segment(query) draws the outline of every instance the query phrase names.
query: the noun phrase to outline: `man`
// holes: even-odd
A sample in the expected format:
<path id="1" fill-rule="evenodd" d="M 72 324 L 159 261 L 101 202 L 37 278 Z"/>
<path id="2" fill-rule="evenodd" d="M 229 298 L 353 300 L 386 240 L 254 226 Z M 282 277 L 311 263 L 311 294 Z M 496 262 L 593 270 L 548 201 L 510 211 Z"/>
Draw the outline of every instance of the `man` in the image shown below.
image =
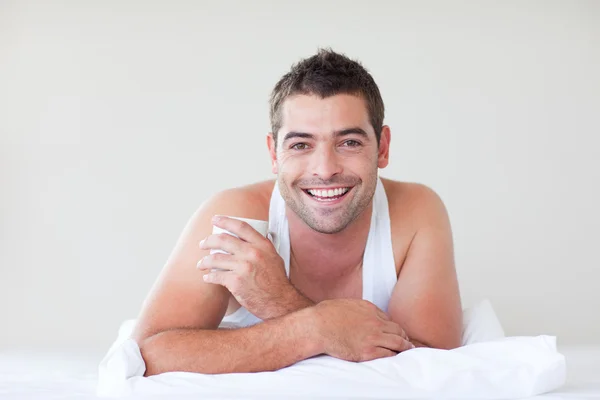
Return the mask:
<path id="1" fill-rule="evenodd" d="M 358 63 L 327 49 L 296 64 L 275 86 L 271 99 L 271 132 L 266 139 L 276 179 L 218 193 L 200 207 L 190 219 L 144 305 L 132 336 L 139 344 L 149 375 L 172 371 L 211 373 L 246 372 L 276 370 L 322 353 L 353 362 L 392 356 L 415 347 L 454 348 L 461 344 L 462 314 L 453 256 L 452 234 L 445 206 L 435 192 L 423 185 L 378 178 L 378 169 L 388 166 L 391 129 L 383 124 L 384 104 L 372 76 Z M 269 221 L 270 226 L 283 226 L 280 249 L 245 223 L 225 215 Z M 251 318 L 239 326 L 224 330 L 220 323 L 237 318 L 239 312 Z M 213 224 L 240 236 L 211 235 Z M 210 249 L 221 249 L 227 254 L 209 254 Z M 285 260 L 276 250 L 287 249 Z M 282 214 L 273 210 L 280 201 Z"/>

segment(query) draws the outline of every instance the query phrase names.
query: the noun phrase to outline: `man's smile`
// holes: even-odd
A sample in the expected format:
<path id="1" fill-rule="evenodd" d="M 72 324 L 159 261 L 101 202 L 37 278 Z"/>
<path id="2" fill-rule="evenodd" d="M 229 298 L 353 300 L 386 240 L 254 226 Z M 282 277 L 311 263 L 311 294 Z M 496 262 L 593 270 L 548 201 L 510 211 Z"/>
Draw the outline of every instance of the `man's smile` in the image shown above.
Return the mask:
<path id="1" fill-rule="evenodd" d="M 323 204 L 332 205 L 341 203 L 346 196 L 354 187 L 331 187 L 329 188 L 320 188 L 302 189 L 303 192 L 313 201 Z"/>

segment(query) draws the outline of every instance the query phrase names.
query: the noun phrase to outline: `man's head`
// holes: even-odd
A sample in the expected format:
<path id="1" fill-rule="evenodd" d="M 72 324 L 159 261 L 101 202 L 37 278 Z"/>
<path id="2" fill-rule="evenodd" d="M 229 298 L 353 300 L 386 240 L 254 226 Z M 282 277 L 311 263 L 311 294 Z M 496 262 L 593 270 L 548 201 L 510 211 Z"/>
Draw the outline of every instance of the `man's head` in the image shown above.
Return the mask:
<path id="1" fill-rule="evenodd" d="M 271 98 L 271 117 L 272 133 L 267 137 L 273 165 L 273 172 L 277 174 L 280 191 L 287 205 L 311 228 L 321 233 L 333 233 L 340 232 L 356 219 L 371 202 L 377 182 L 377 169 L 387 166 L 390 135 L 389 128 L 383 125 L 384 107 L 378 88 L 370 74 L 357 62 L 330 50 L 320 50 L 317 54 L 298 63 L 275 86 Z"/>
<path id="2" fill-rule="evenodd" d="M 301 94 L 308 95 L 314 95 L 325 98 L 340 94 L 350 94 L 362 97 L 366 105 L 370 123 L 379 142 L 379 140 L 384 118 L 384 104 L 379 89 L 369 72 L 358 62 L 336 52 L 320 49 L 316 55 L 305 59 L 294 65 L 290 71 L 281 78 L 273 89 L 270 100 L 270 111 L 271 131 L 276 143 L 278 138 L 278 133 L 282 125 L 282 107 L 286 99 L 292 96 Z"/>

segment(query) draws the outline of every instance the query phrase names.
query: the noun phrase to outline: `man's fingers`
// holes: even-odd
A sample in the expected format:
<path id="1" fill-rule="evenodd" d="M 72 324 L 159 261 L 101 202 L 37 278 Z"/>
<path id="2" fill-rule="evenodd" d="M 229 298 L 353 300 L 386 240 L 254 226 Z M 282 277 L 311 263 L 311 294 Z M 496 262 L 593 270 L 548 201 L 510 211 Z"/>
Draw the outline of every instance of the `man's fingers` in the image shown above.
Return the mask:
<path id="1" fill-rule="evenodd" d="M 390 319 L 388 315 L 380 309 L 378 307 L 376 311 L 378 316 L 378 317 L 385 321 L 389 321 Z"/>
<path id="2" fill-rule="evenodd" d="M 373 359 L 377 359 L 387 357 L 391 357 L 397 355 L 397 352 L 389 350 L 389 349 L 382 347 L 377 347 L 373 355 Z"/>
<path id="3" fill-rule="evenodd" d="M 201 270 L 206 270 L 219 269 L 224 270 L 235 271 L 237 266 L 239 265 L 239 261 L 236 261 L 235 257 L 229 254 L 216 253 L 214 254 L 208 255 L 201 259 L 197 264 L 197 268 Z"/>
<path id="4" fill-rule="evenodd" d="M 408 341 L 408 337 L 400 325 L 392 321 L 388 315 L 380 309 L 378 307 L 377 311 L 377 315 L 382 321 L 383 319 L 384 325 L 383 332 L 399 335 Z"/>
<path id="5" fill-rule="evenodd" d="M 259 232 L 247 223 L 243 221 L 228 217 L 224 216 L 214 216 L 212 220 L 213 224 L 218 227 L 226 230 L 238 236 L 242 240 L 251 243 L 257 243 L 266 238 L 259 233 Z"/>
<path id="6" fill-rule="evenodd" d="M 199 243 L 200 248 L 206 250 L 221 250 L 231 254 L 237 254 L 243 251 L 244 246 L 248 245 L 238 238 L 226 233 L 221 233 L 219 234 L 213 234 L 209 236 L 203 240 Z"/>
<path id="7" fill-rule="evenodd" d="M 408 340 L 408 337 L 405 332 L 400 325 L 392 321 L 388 321 L 384 323 L 383 330 L 384 333 L 394 334 L 399 336 L 407 340 Z"/>
<path id="8" fill-rule="evenodd" d="M 397 334 L 383 333 L 378 344 L 377 345 L 393 351 L 400 352 L 414 348 L 414 345 L 407 340 Z"/>
<path id="9" fill-rule="evenodd" d="M 394 334 L 399 336 L 404 337 L 404 332 L 400 325 L 392 321 L 385 321 L 382 330 L 385 333 Z"/>

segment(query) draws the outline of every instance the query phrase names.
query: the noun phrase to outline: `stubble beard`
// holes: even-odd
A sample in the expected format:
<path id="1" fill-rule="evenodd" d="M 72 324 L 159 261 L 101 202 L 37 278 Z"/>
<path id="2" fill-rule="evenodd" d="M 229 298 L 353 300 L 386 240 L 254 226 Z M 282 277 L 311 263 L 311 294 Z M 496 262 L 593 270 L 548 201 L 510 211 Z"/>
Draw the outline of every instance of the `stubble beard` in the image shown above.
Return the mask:
<path id="1" fill-rule="evenodd" d="M 330 210 L 324 209 L 317 211 L 309 205 L 310 199 L 303 197 L 307 196 L 299 187 L 299 181 L 292 182 L 290 186 L 280 173 L 277 178 L 280 193 L 286 204 L 304 223 L 316 232 L 327 234 L 333 234 L 341 232 L 351 224 L 368 206 L 373 198 L 377 183 L 377 169 L 375 169 L 366 181 L 349 179 L 334 181 L 327 184 L 331 186 L 340 183 L 340 186 L 344 186 L 344 182 L 347 184 L 351 182 L 352 189 L 350 194 L 354 197 L 346 204 Z"/>

